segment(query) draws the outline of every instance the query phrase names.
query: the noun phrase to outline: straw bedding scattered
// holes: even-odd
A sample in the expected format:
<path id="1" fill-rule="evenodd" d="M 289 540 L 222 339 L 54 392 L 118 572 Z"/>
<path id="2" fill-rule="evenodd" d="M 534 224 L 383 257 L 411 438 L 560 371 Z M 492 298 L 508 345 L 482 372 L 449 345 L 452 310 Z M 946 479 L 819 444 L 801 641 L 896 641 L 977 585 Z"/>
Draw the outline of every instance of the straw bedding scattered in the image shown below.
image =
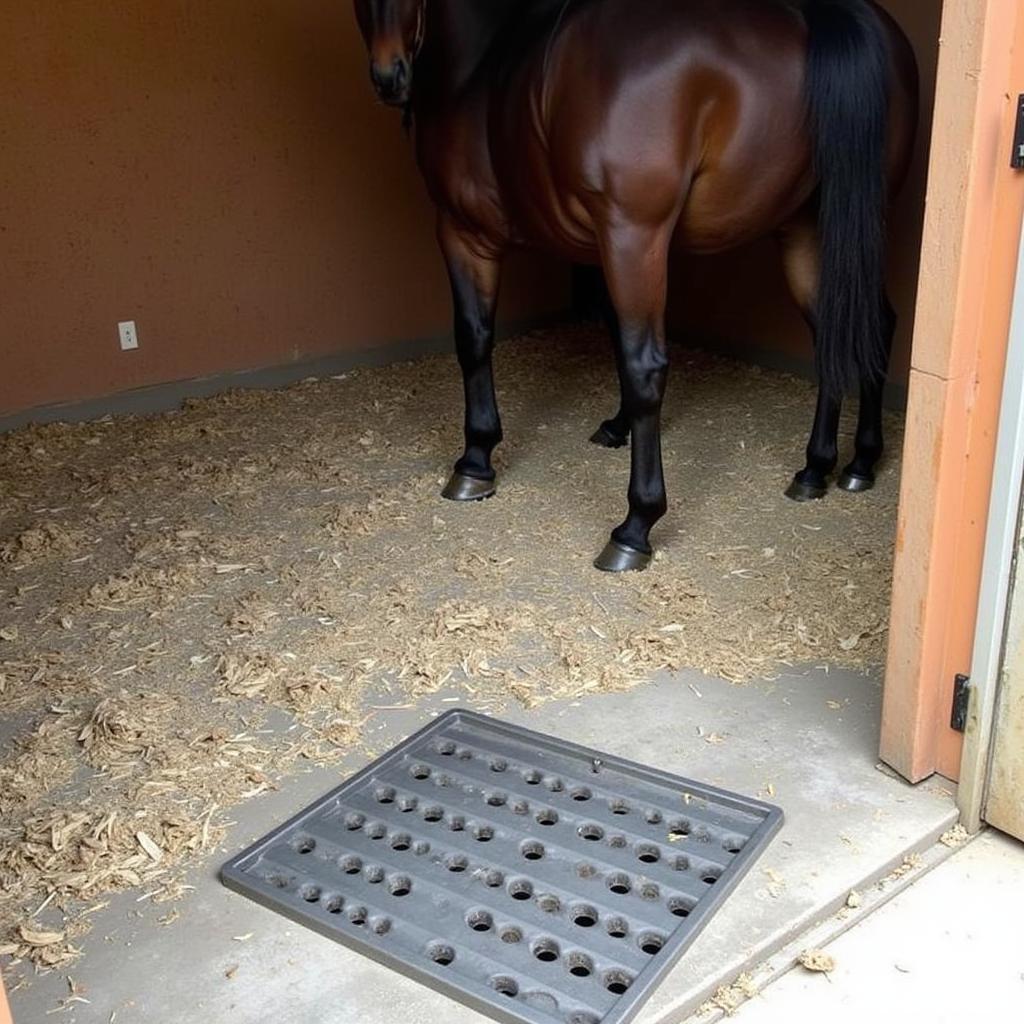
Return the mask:
<path id="1" fill-rule="evenodd" d="M 815 396 L 806 382 L 680 351 L 666 409 L 665 458 L 671 509 L 655 535 L 660 557 L 644 575 L 615 578 L 595 574 L 589 563 L 623 511 L 629 452 L 597 449 L 585 438 L 617 405 L 609 343 L 601 332 L 581 326 L 528 336 L 499 347 L 496 370 L 507 438 L 498 455 L 499 495 L 489 502 L 461 507 L 440 501 L 438 491 L 460 446 L 461 384 L 452 358 L 439 358 L 301 383 L 279 392 L 229 392 L 162 416 L 27 428 L 0 439 L 0 737 L 0 952 L 49 969 L 71 963 L 92 911 L 113 891 L 133 887 L 153 899 L 177 899 L 188 860 L 213 849 L 232 805 L 268 790 L 299 759 L 337 761 L 359 743 L 371 692 L 404 700 L 449 687 L 485 710 L 632 687 L 660 670 L 693 667 L 740 683 L 797 663 L 877 667 L 884 653 L 898 467 L 890 462 L 874 493 L 796 507 L 781 496 L 805 444 Z"/>

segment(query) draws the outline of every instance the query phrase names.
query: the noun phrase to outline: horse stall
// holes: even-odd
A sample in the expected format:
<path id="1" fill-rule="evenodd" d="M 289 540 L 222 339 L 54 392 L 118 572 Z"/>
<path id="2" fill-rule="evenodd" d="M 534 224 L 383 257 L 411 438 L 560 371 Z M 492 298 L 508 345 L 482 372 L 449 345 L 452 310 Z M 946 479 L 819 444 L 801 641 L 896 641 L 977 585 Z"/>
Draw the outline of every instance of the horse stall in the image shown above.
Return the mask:
<path id="1" fill-rule="evenodd" d="M 399 113 L 375 102 L 352 5 L 332 2 L 32 5 L 4 15 L 3 62 L 12 74 L 0 115 L 6 151 L 0 218 L 5 283 L 5 367 L 0 386 L 0 962 L 14 1020 L 119 1021 L 484 1021 L 480 1013 L 227 890 L 217 874 L 227 860 L 442 713 L 461 707 L 781 807 L 784 828 L 636 1017 L 645 1024 L 732 1012 L 765 984 L 880 905 L 967 839 L 958 816 L 976 828 L 983 786 L 977 736 L 970 737 L 959 794 L 963 735 L 949 725 L 957 676 L 971 673 L 1024 189 L 1008 163 L 1024 66 L 1024 19 L 1015 0 L 883 0 L 911 41 L 920 71 L 921 117 L 906 181 L 890 212 L 889 289 L 898 320 L 883 417 L 886 449 L 871 489 L 828 487 L 822 499 L 794 502 L 784 494 L 802 464 L 817 400 L 811 341 L 771 239 L 719 255 L 672 257 L 667 318 L 671 374 L 661 420 L 667 512 L 654 529 L 646 572 L 599 573 L 592 564 L 625 506 L 631 452 L 588 441 L 620 406 L 616 361 L 604 322 L 584 313 L 569 260 L 529 252 L 511 257 L 503 280 L 493 367 L 505 438 L 495 450 L 496 494 L 485 501 L 443 501 L 442 488 L 491 493 L 478 476 L 449 479 L 463 442 L 463 382 L 450 340 L 451 296 L 435 237 L 435 220 Z M 512 925 L 460 938 L 477 952 L 526 940 L 618 995 L 630 975 L 596 971 L 558 898 L 538 892 Z M 385 862 L 466 842 L 470 868 L 501 889 L 517 868 L 485 866 L 468 833 L 492 839 L 518 783 L 491 761 L 500 797 L 485 829 L 445 811 L 391 835 Z M 670 829 L 646 858 L 685 864 L 695 845 L 682 792 L 677 817 L 612 800 L 624 832 Z M 603 1018 L 504 976 L 490 980 L 512 1020 L 595 1022 Z M 528 795 L 541 827 L 579 814 L 592 792 L 550 779 Z M 837 431 L 842 468 L 858 443 L 857 402 L 846 403 Z M 394 921 L 365 915 L 360 925 L 386 941 Z M 425 769 L 420 803 L 445 799 Z M 646 882 L 629 899 L 663 898 Z"/>

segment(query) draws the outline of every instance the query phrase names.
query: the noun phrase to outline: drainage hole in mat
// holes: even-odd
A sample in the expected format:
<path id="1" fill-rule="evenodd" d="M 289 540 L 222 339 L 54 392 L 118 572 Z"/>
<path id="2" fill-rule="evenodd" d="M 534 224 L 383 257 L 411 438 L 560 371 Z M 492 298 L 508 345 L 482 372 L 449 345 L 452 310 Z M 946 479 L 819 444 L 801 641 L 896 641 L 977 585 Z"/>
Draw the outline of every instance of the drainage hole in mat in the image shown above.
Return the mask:
<path id="1" fill-rule="evenodd" d="M 655 883 L 647 882 L 640 887 L 640 894 L 642 899 L 651 901 L 659 899 L 660 895 L 660 889 Z"/>
<path id="2" fill-rule="evenodd" d="M 372 840 L 382 840 L 387 834 L 387 827 L 382 823 L 375 823 L 368 826 L 365 831 L 367 836 Z"/>
<path id="3" fill-rule="evenodd" d="M 568 955 L 566 959 L 569 971 L 569 973 L 576 977 L 581 978 L 589 977 L 593 972 L 594 968 L 593 962 L 590 957 L 582 953 L 574 952 Z"/>
<path id="4" fill-rule="evenodd" d="M 668 828 L 668 838 L 670 842 L 676 842 L 685 839 L 690 835 L 692 827 L 690 822 L 683 819 L 678 819 L 669 823 Z"/>
<path id="5" fill-rule="evenodd" d="M 628 841 L 624 835 L 615 835 L 610 837 L 608 841 L 610 846 L 613 848 L 624 848 L 628 845 Z"/>
<path id="6" fill-rule="evenodd" d="M 498 888 L 504 883 L 504 876 L 502 872 L 493 869 L 486 872 L 483 878 L 484 884 L 490 888 Z"/>
<path id="7" fill-rule="evenodd" d="M 362 868 L 362 860 L 358 857 L 349 855 L 342 858 L 339 862 L 339 867 L 345 874 L 352 875 L 358 874 Z"/>
<path id="8" fill-rule="evenodd" d="M 651 932 L 643 933 L 639 938 L 639 944 L 640 948 L 645 954 L 653 956 L 657 954 L 663 947 L 665 943 L 665 937 L 659 933 Z"/>
<path id="9" fill-rule="evenodd" d="M 449 871 L 455 873 L 460 873 L 465 871 L 468 865 L 468 858 L 461 854 L 449 854 L 445 861 L 446 866 Z"/>
<path id="10" fill-rule="evenodd" d="M 486 797 L 486 802 L 489 806 L 496 807 L 501 807 L 507 802 L 507 795 L 500 792 L 491 792 Z"/>
<path id="11" fill-rule="evenodd" d="M 479 842 L 486 843 L 491 841 L 494 836 L 494 830 L 489 826 L 478 826 L 473 830 L 475 839 Z"/>
<path id="12" fill-rule="evenodd" d="M 431 774 L 431 770 L 428 766 L 421 764 L 417 764 L 410 768 L 409 773 L 415 780 L 425 780 L 429 778 Z"/>
<path id="13" fill-rule="evenodd" d="M 592 798 L 592 794 L 589 788 L 585 787 L 577 787 L 572 790 L 571 797 L 574 801 L 580 802 L 584 802 L 588 801 Z"/>
<path id="14" fill-rule="evenodd" d="M 394 803 L 396 796 L 396 790 L 392 787 L 380 787 L 375 794 L 375 798 L 378 803 L 387 805 Z"/>
<path id="15" fill-rule="evenodd" d="M 331 914 L 340 914 L 344 907 L 344 899 L 339 895 L 333 895 L 324 901 L 324 908 Z"/>
<path id="16" fill-rule="evenodd" d="M 415 854 L 419 856 L 424 856 L 430 852 L 430 844 L 425 841 L 421 840 L 416 842 L 413 848 Z"/>
<path id="17" fill-rule="evenodd" d="M 366 819 L 362 814 L 355 813 L 351 813 L 345 816 L 345 826 L 348 831 L 357 831 L 362 828 Z"/>
<path id="18" fill-rule="evenodd" d="M 451 831 L 456 832 L 464 831 L 465 827 L 465 820 L 462 816 L 454 815 L 450 817 L 448 824 Z"/>
<path id="19" fill-rule="evenodd" d="M 527 785 L 538 785 L 543 779 L 542 773 L 536 770 L 529 770 L 523 773 L 523 778 Z"/>
<path id="20" fill-rule="evenodd" d="M 419 803 L 416 797 L 404 797 L 399 802 L 399 808 L 402 813 L 408 813 L 414 811 Z"/>
<path id="21" fill-rule="evenodd" d="M 423 816 L 424 820 L 431 823 L 435 823 L 440 821 L 443 819 L 444 813 L 442 808 L 433 804 L 423 810 Z"/>
<path id="22" fill-rule="evenodd" d="M 307 885 L 300 890 L 300 894 L 303 900 L 309 903 L 315 903 L 319 901 L 321 895 L 321 891 L 318 887 L 311 885 Z"/>
<path id="23" fill-rule="evenodd" d="M 412 887 L 412 880 L 406 876 L 393 876 L 389 881 L 388 887 L 392 896 L 400 898 L 410 894 Z"/>
<path id="24" fill-rule="evenodd" d="M 660 851 L 658 847 L 651 845 L 642 845 L 637 847 L 637 856 L 639 861 L 646 864 L 650 864 L 657 863 L 660 859 Z"/>
<path id="25" fill-rule="evenodd" d="M 549 913 L 557 913 L 560 909 L 561 905 L 558 897 L 552 894 L 542 894 L 537 899 L 537 905 L 543 911 Z"/>
<path id="26" fill-rule="evenodd" d="M 585 840 L 597 842 L 601 840 L 604 835 L 604 830 L 599 825 L 592 823 L 585 823 L 579 827 L 577 831 L 579 836 Z"/>
<path id="27" fill-rule="evenodd" d="M 645 813 L 645 819 L 649 824 L 656 825 L 661 823 L 663 819 L 662 813 L 655 809 L 648 809 Z"/>
<path id="28" fill-rule="evenodd" d="M 392 925 L 391 919 L 384 917 L 374 919 L 371 923 L 371 930 L 376 934 L 380 936 L 386 935 L 390 932 Z"/>
<path id="29" fill-rule="evenodd" d="M 360 906 L 349 909 L 348 918 L 353 925 L 360 926 L 365 924 L 369 913 L 365 907 Z"/>
<path id="30" fill-rule="evenodd" d="M 442 943 L 432 943 L 427 950 L 427 955 L 436 963 L 442 966 L 448 966 L 455 960 L 455 950 L 449 945 Z"/>
<path id="31" fill-rule="evenodd" d="M 596 909 L 589 905 L 580 905 L 573 908 L 570 914 L 570 917 L 574 924 L 582 928 L 590 928 L 596 925 L 598 921 L 598 913 Z"/>
<path id="32" fill-rule="evenodd" d="M 526 901 L 531 899 L 533 894 L 533 886 L 531 882 L 525 879 L 517 879 L 509 883 L 508 892 L 513 899 L 520 901 Z"/>
<path id="33" fill-rule="evenodd" d="M 402 852 L 409 850 L 412 844 L 411 836 L 407 834 L 397 834 L 392 839 L 391 846 L 395 851 Z"/>
<path id="34" fill-rule="evenodd" d="M 722 845 L 724 850 L 729 853 L 734 854 L 738 853 L 744 848 L 746 841 L 744 838 L 737 836 L 728 836 L 723 841 Z"/>
<path id="35" fill-rule="evenodd" d="M 533 956 L 538 960 L 542 962 L 554 962 L 559 959 L 560 951 L 558 945 L 554 940 L 543 938 L 533 943 L 532 950 Z"/>
<path id="36" fill-rule="evenodd" d="M 435 748 L 438 754 L 445 756 L 451 756 L 455 754 L 456 748 L 456 744 L 451 741 L 443 741 L 438 743 Z"/>
<path id="37" fill-rule="evenodd" d="M 694 904 L 685 898 L 676 896 L 670 899 L 668 903 L 668 909 L 675 916 L 683 918 L 688 917 L 693 908 Z"/>
<path id="38" fill-rule="evenodd" d="M 529 814 L 530 806 L 528 802 L 524 800 L 518 800 L 510 805 L 513 812 L 517 815 L 523 816 Z"/>
<path id="39" fill-rule="evenodd" d="M 550 792 L 559 793 L 563 791 L 565 787 L 563 781 L 557 777 L 551 777 L 545 780 L 545 785 Z"/>
<path id="40" fill-rule="evenodd" d="M 312 852 L 316 847 L 316 842 L 312 837 L 304 836 L 300 836 L 294 841 L 293 846 L 296 852 L 302 855 L 307 855 Z"/>
<path id="41" fill-rule="evenodd" d="M 454 780 L 449 776 L 445 774 L 440 775 L 434 775 L 433 780 L 435 785 L 441 788 L 448 788 L 454 785 Z"/>
<path id="42" fill-rule="evenodd" d="M 677 871 L 685 871 L 689 870 L 690 866 L 689 858 L 683 855 L 681 855 L 672 859 L 671 864 L 672 868 Z"/>
<path id="43" fill-rule="evenodd" d="M 485 932 L 490 931 L 493 927 L 493 919 L 490 913 L 482 910 L 474 910 L 468 914 L 466 919 L 468 927 L 476 932 Z"/>
<path id="44" fill-rule="evenodd" d="M 606 925 L 606 929 L 609 935 L 614 938 L 625 938 L 629 933 L 629 927 L 628 923 L 625 919 L 618 917 L 614 917 L 607 920 Z"/>
<path id="45" fill-rule="evenodd" d="M 490 979 L 491 987 L 501 994 L 513 998 L 518 995 L 519 989 L 518 983 L 512 977 L 502 976 L 497 976 Z"/>
<path id="46" fill-rule="evenodd" d="M 629 814 L 630 809 L 628 804 L 622 800 L 614 800 L 609 803 L 609 808 L 613 814 L 622 816 Z"/>
<path id="47" fill-rule="evenodd" d="M 508 944 L 514 944 L 519 943 L 522 939 L 522 932 L 518 927 L 512 926 L 505 926 L 500 930 L 499 935 L 502 942 Z"/>
<path id="48" fill-rule="evenodd" d="M 707 870 L 702 873 L 701 881 L 708 885 L 712 885 L 715 884 L 720 876 L 717 871 Z"/>
<path id="49" fill-rule="evenodd" d="M 544 848 L 542 844 L 536 841 L 526 841 L 521 846 L 521 853 L 524 858 L 531 861 L 536 861 L 542 859 L 544 855 Z"/>
<path id="50" fill-rule="evenodd" d="M 369 884 L 378 884 L 384 881 L 385 873 L 384 868 L 378 865 L 367 867 L 364 873 L 364 877 Z"/>
<path id="51" fill-rule="evenodd" d="M 607 884 L 610 891 L 615 894 L 620 895 L 625 895 L 631 891 L 632 885 L 630 878 L 626 875 L 621 873 L 614 873 L 608 877 Z"/>
<path id="52" fill-rule="evenodd" d="M 266 877 L 267 883 L 279 889 L 285 889 L 288 887 L 289 883 L 288 879 L 282 875 L 278 874 L 273 874 Z"/>
<path id="53" fill-rule="evenodd" d="M 612 970 L 605 973 L 603 980 L 604 987 L 610 992 L 614 994 L 620 995 L 626 992 L 632 983 L 632 978 L 627 972 L 620 970 Z"/>
<path id="54" fill-rule="evenodd" d="M 501 773 L 506 771 L 508 766 L 507 762 L 503 759 L 497 758 L 491 761 L 489 766 L 491 771 L 497 773 Z"/>
<path id="55" fill-rule="evenodd" d="M 456 751 L 456 755 L 459 760 L 466 761 L 473 759 L 473 753 L 468 749 L 462 748 Z"/>
<path id="56" fill-rule="evenodd" d="M 543 809 L 536 814 L 535 819 L 541 826 L 553 826 L 558 822 L 559 818 L 557 812 L 551 809 Z"/>

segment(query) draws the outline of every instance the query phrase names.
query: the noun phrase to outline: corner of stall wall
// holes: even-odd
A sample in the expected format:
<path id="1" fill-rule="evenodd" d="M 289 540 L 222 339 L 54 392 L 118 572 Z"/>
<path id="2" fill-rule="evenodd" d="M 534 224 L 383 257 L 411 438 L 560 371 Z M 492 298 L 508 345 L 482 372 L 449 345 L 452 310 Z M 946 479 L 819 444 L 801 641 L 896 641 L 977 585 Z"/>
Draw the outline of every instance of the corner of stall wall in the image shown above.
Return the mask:
<path id="1" fill-rule="evenodd" d="M 1024 177 L 1009 169 L 1017 93 L 1024 88 L 1024 17 L 1016 0 L 946 0 L 943 17 L 927 205 L 910 383 L 881 742 L 881 758 L 914 783 L 936 772 L 955 780 L 959 778 L 963 737 L 949 726 L 955 675 L 970 671 L 982 567 L 1024 191 Z"/>

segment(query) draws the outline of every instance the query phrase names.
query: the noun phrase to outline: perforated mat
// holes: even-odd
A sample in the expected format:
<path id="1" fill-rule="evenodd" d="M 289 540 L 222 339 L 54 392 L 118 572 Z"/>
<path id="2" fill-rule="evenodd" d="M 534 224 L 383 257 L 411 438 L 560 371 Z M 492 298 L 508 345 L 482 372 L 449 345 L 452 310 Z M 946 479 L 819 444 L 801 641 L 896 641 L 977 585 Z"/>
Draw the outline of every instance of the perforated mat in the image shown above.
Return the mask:
<path id="1" fill-rule="evenodd" d="M 270 908 L 502 1021 L 535 1024 L 626 1024 L 640 1008 L 783 823 L 781 810 L 766 804 L 460 709 L 439 718 L 228 863 L 222 870 L 223 883 Z"/>

